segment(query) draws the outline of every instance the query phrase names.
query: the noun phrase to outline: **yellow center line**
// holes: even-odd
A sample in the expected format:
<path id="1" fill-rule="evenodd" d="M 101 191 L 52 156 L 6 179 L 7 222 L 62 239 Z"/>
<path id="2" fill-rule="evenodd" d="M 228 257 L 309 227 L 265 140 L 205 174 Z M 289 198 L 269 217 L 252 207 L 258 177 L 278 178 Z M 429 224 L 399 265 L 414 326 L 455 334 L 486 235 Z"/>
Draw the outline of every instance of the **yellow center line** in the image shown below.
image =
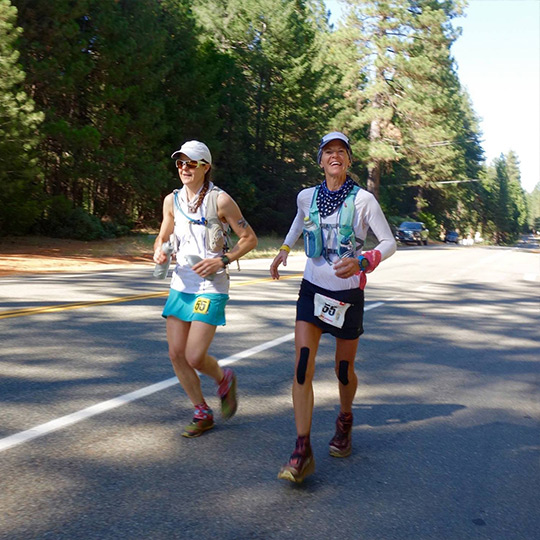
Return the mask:
<path id="1" fill-rule="evenodd" d="M 157 293 L 149 293 L 138 295 L 133 295 L 108 299 L 83 302 L 79 302 L 49 306 L 42 306 L 34 308 L 24 308 L 8 311 L 0 312 L 0 319 L 4 319 L 42 314 L 59 312 L 90 307 L 133 301 L 137 300 L 164 297 L 169 295 L 169 290 Z M 272 278 L 260 278 L 251 280 L 231 283 L 231 287 L 236 287 L 272 281 Z M 302 276 L 302 274 L 295 274 L 293 275 L 280 277 L 280 280 L 294 279 Z"/>

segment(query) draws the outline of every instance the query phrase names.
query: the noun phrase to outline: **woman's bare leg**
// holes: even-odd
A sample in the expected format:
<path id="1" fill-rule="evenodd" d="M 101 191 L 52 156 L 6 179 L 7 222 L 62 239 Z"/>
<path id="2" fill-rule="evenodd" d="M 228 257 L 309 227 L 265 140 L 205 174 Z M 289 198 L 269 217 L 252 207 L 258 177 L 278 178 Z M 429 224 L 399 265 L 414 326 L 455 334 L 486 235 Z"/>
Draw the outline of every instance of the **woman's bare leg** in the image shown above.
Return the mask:
<path id="1" fill-rule="evenodd" d="M 304 436 L 309 435 L 311 428 L 314 399 L 313 392 L 313 380 L 315 369 L 315 359 L 322 331 L 316 326 L 310 323 L 303 321 L 296 321 L 295 338 L 296 359 L 295 370 L 292 393 L 296 427 L 298 436 Z"/>
<path id="2" fill-rule="evenodd" d="M 336 337 L 335 372 L 339 382 L 340 407 L 342 412 L 348 413 L 352 412 L 352 406 L 357 390 L 358 382 L 354 367 L 355 358 L 358 345 L 358 338 L 354 340 L 347 340 Z"/>
<path id="3" fill-rule="evenodd" d="M 197 322 L 190 323 L 180 320 L 170 315 L 167 319 L 167 338 L 169 346 L 169 354 L 173 368 L 183 388 L 194 406 L 204 401 L 200 381 L 197 371 L 205 374 L 213 378 L 219 383 L 223 377 L 223 373 L 215 358 L 207 354 L 208 349 L 215 334 L 216 327 L 208 324 Z"/>

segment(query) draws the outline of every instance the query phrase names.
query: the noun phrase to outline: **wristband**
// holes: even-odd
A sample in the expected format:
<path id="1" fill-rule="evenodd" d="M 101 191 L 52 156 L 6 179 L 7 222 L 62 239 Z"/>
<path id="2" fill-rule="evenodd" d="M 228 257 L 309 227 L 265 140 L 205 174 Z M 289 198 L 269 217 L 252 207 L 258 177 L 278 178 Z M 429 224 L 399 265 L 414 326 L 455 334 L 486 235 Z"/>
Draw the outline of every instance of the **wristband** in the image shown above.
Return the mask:
<path id="1" fill-rule="evenodd" d="M 224 254 L 221 258 L 221 260 L 224 266 L 223 265 L 224 269 L 230 262 L 229 258 L 225 255 Z"/>
<path id="2" fill-rule="evenodd" d="M 382 255 L 379 250 L 373 249 L 375 250 L 371 250 L 365 251 L 362 255 L 368 260 L 369 264 L 365 271 L 366 273 L 370 273 L 375 270 L 381 261 Z"/>
<path id="3" fill-rule="evenodd" d="M 290 247 L 285 244 L 284 244 L 278 249 L 280 250 L 284 250 L 288 253 L 290 253 L 291 249 Z"/>

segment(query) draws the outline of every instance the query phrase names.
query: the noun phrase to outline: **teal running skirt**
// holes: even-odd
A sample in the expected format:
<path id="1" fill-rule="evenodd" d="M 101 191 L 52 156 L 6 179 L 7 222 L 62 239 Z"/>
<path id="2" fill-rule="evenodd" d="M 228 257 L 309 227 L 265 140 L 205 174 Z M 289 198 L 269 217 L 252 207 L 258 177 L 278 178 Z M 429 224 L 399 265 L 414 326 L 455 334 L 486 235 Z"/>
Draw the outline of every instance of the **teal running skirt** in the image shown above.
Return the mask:
<path id="1" fill-rule="evenodd" d="M 166 318 L 171 315 L 185 322 L 199 321 L 216 326 L 226 324 L 225 315 L 225 307 L 229 299 L 228 294 L 210 293 L 206 293 L 192 294 L 180 292 L 174 289 L 170 289 L 170 293 L 163 310 L 162 316 Z"/>

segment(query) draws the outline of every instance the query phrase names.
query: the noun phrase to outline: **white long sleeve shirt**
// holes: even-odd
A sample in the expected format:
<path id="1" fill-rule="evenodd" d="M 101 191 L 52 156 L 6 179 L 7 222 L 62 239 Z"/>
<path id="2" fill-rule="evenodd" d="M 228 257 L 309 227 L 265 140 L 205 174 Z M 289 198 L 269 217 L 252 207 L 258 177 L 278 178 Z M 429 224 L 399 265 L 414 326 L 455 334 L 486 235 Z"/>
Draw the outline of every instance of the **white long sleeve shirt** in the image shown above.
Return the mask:
<path id="1" fill-rule="evenodd" d="M 361 254 L 361 249 L 370 227 L 379 243 L 374 249 L 379 250 L 382 256 L 381 262 L 395 253 L 396 249 L 396 243 L 386 219 L 379 204 L 373 195 L 364 189 L 359 189 L 354 200 L 355 209 L 353 227 L 357 240 L 357 255 Z M 314 284 L 329 290 L 341 290 L 357 288 L 359 286 L 360 276 L 356 275 L 349 278 L 339 278 L 335 275 L 334 266 L 321 256 L 316 258 L 307 258 L 304 274 L 304 278 Z M 287 246 L 293 246 L 303 232 L 304 217 L 308 216 L 315 188 L 311 187 L 303 190 L 297 195 L 297 214 L 284 241 Z M 334 230 L 339 223 L 339 207 L 333 214 L 321 219 L 321 225 L 335 226 L 323 229 L 323 232 Z M 327 245 L 330 239 L 323 236 L 323 243 Z"/>

